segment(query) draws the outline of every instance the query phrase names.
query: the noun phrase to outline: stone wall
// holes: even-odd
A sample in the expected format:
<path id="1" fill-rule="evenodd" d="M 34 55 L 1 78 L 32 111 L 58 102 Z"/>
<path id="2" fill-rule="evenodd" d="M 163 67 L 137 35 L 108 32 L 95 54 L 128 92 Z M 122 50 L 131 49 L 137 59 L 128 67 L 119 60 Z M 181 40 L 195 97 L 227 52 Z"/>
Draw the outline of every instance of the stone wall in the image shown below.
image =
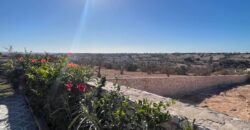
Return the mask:
<path id="1" fill-rule="evenodd" d="M 127 86 L 146 91 L 157 94 L 163 96 L 180 96 L 192 93 L 192 92 L 200 90 L 211 87 L 218 87 L 221 85 L 223 85 L 241 83 L 245 82 L 247 80 L 247 76 L 245 75 L 229 75 L 227 76 L 183 76 L 177 77 L 157 78 L 132 78 L 118 79 L 119 84 Z M 113 79 L 108 79 L 109 81 L 114 82 L 116 81 Z"/>
<path id="2" fill-rule="evenodd" d="M 198 130 L 250 130 L 250 122 L 244 121 L 237 118 L 234 118 L 227 115 L 212 111 L 208 109 L 204 108 L 202 108 L 187 104 L 176 101 L 176 104 L 172 105 L 166 109 L 161 111 L 164 112 L 168 112 L 173 116 L 172 121 L 173 122 L 178 123 L 182 121 L 184 120 L 182 119 L 187 119 L 191 122 L 194 118 L 195 120 L 195 124 L 198 128 Z M 151 101 L 155 102 L 164 101 L 168 101 L 172 99 L 160 96 L 155 94 L 140 90 L 124 86 L 121 86 L 121 93 L 125 95 L 126 96 L 128 96 L 131 101 L 137 101 L 146 98 Z M 110 91 L 115 90 L 115 89 L 112 82 L 107 82 L 104 88 L 105 90 Z M 167 123 L 166 126 L 163 124 L 166 129 L 175 129 L 173 127 L 169 128 L 169 126 Z"/>

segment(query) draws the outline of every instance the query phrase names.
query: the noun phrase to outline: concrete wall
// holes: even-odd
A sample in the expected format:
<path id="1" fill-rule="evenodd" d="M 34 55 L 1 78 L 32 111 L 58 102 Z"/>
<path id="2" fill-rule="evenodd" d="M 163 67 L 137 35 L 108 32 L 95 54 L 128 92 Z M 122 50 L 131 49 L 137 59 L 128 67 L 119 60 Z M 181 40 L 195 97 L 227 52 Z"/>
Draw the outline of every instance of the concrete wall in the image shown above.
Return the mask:
<path id="1" fill-rule="evenodd" d="M 242 83 L 246 81 L 248 76 L 244 75 L 240 75 L 242 76 L 236 75 L 228 75 L 226 76 L 182 76 L 178 77 L 158 78 L 133 78 L 119 79 L 118 82 L 119 84 L 127 86 L 146 91 L 154 93 L 163 96 L 181 96 L 186 94 L 190 94 L 192 92 L 200 90 L 211 87 L 219 87 L 220 85 L 224 85 L 238 83 Z M 116 80 L 112 79 L 108 79 L 109 81 L 113 82 Z"/>

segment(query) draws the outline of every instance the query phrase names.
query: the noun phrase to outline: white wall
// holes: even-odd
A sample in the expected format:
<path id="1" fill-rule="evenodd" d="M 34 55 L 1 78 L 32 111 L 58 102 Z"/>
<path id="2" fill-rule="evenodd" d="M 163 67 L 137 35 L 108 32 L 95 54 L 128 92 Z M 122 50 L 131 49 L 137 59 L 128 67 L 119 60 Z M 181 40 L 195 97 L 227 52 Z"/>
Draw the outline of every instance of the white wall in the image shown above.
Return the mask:
<path id="1" fill-rule="evenodd" d="M 221 85 L 223 85 L 235 83 L 242 83 L 246 81 L 248 76 L 244 75 L 228 75 L 226 76 L 186 76 L 178 77 L 158 78 L 133 78 L 119 79 L 118 82 L 122 85 L 123 85 L 150 92 L 163 96 L 181 96 L 181 95 L 190 93 L 194 91 L 199 90 L 206 88 L 213 87 L 218 87 Z M 109 81 L 114 81 L 113 79 L 109 79 Z"/>

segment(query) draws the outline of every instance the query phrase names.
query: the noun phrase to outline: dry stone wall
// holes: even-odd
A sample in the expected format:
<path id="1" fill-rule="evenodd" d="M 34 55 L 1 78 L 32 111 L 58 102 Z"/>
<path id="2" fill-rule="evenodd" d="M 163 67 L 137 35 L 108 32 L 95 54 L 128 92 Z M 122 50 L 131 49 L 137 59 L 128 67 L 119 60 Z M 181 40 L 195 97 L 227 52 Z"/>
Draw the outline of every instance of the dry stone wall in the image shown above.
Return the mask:
<path id="1" fill-rule="evenodd" d="M 119 84 L 127 86 L 146 91 L 157 94 L 163 96 L 180 96 L 184 95 L 189 94 L 195 91 L 200 90 L 211 87 L 218 87 L 222 85 L 232 84 L 241 83 L 245 82 L 247 80 L 247 76 L 245 75 L 228 75 L 226 76 L 184 76 L 178 77 L 158 78 L 128 78 L 118 79 Z M 115 83 L 115 79 L 107 79 L 110 81 Z"/>

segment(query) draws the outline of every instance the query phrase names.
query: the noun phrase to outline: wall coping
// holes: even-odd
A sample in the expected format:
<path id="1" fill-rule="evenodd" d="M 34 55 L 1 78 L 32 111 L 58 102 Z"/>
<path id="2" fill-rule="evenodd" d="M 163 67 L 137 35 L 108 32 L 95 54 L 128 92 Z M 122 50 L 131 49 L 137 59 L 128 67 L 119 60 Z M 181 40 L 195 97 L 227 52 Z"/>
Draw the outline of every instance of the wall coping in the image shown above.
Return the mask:
<path id="1" fill-rule="evenodd" d="M 190 78 L 194 77 L 195 78 L 200 77 L 200 78 L 204 77 L 202 78 L 206 77 L 208 78 L 212 77 L 210 78 L 219 77 L 244 77 L 249 75 L 244 74 L 246 75 L 218 75 L 202 76 L 196 76 L 180 75 L 175 75 L 167 77 L 166 75 L 166 77 L 158 76 L 159 77 L 155 76 L 153 76 L 147 77 L 149 76 L 145 77 L 147 76 L 143 77 L 144 76 L 140 77 L 119 77 L 119 75 L 117 79 L 119 80 L 120 79 L 153 79 L 151 78 L 156 79 L 165 79 L 180 78 Z M 117 78 L 106 78 L 109 80 L 114 80 Z"/>

